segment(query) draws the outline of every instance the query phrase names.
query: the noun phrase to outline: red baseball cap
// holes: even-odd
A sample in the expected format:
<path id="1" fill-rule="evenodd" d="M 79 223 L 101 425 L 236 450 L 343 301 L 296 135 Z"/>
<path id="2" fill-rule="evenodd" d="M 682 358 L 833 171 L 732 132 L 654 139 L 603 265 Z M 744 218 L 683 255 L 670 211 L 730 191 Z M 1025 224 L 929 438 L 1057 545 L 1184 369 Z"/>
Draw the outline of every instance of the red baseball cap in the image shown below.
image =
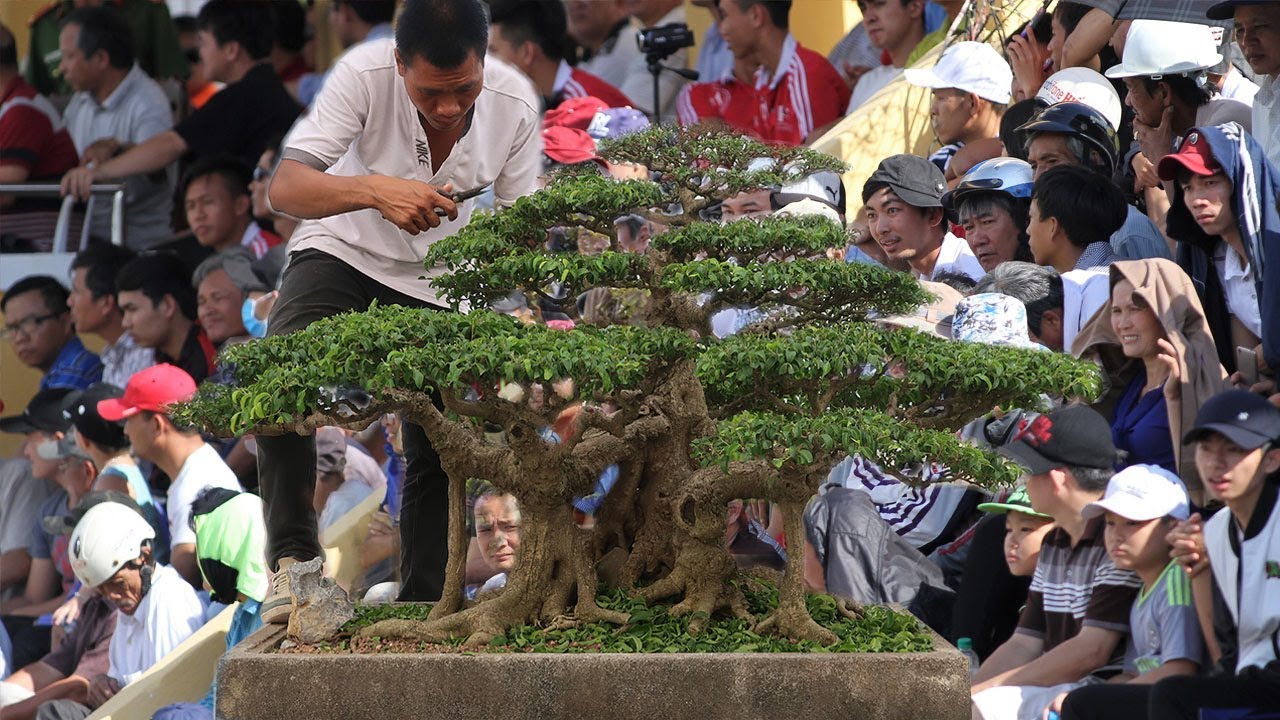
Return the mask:
<path id="1" fill-rule="evenodd" d="M 99 401 L 97 408 L 99 414 L 103 419 L 114 422 L 126 419 L 142 411 L 165 413 L 171 405 L 191 399 L 197 390 L 196 383 L 187 372 L 171 364 L 159 364 L 135 373 L 127 383 L 122 397 Z"/>
<path id="2" fill-rule="evenodd" d="M 1159 162 L 1157 169 L 1159 177 L 1163 180 L 1168 181 L 1176 179 L 1180 168 L 1185 168 L 1195 174 L 1206 176 L 1223 172 L 1221 165 L 1215 160 L 1208 142 L 1198 131 L 1192 130 L 1184 139 L 1176 154 L 1165 155 Z"/>
<path id="3" fill-rule="evenodd" d="M 545 130 L 554 127 L 567 127 L 586 131 L 590 125 L 597 112 L 609 108 L 608 104 L 598 98 L 591 96 L 585 96 L 567 99 L 555 108 L 545 111 L 543 125 Z"/>
<path id="4" fill-rule="evenodd" d="M 544 152 L 551 160 L 564 164 L 576 164 L 597 159 L 595 140 L 584 130 L 568 127 L 551 127 L 543 130 Z"/>

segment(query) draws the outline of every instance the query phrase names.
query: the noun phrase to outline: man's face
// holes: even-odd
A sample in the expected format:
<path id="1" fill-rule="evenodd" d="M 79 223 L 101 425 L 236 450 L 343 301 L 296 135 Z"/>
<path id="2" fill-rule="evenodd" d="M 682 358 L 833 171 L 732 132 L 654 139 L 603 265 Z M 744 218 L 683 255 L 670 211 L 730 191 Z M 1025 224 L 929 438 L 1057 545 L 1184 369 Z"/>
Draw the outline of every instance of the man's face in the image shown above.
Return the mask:
<path id="1" fill-rule="evenodd" d="M 155 453 L 156 439 L 158 435 L 160 420 L 150 412 L 139 412 L 125 419 L 123 426 L 124 432 L 130 443 L 131 451 L 138 457 L 148 460 L 155 460 Z"/>
<path id="2" fill-rule="evenodd" d="M 754 57 L 759 31 L 753 22 L 754 12 L 763 9 L 760 5 L 752 6 L 748 12 L 743 11 L 736 0 L 723 0 L 719 5 L 720 19 L 718 23 L 719 31 L 735 58 L 750 58 Z"/>
<path id="3" fill-rule="evenodd" d="M 974 109 L 974 95 L 953 88 L 933 89 L 930 107 L 930 121 L 935 135 L 942 144 L 948 144 L 961 140 Z"/>
<path id="4" fill-rule="evenodd" d="M 241 194 L 233 196 L 224 178 L 212 174 L 197 178 L 190 183 L 186 191 L 184 202 L 187 221 L 200 245 L 220 251 L 235 247 L 240 244 L 242 229 L 248 223 L 250 201 L 247 195 Z"/>
<path id="5" fill-rule="evenodd" d="M 521 516 L 514 496 L 485 494 L 475 502 L 474 511 L 477 539 L 480 545 L 482 557 L 490 567 L 499 572 L 509 572 L 517 564 L 517 554 L 520 544 L 520 532 Z"/>
<path id="6" fill-rule="evenodd" d="M 97 587 L 98 592 L 112 606 L 125 615 L 132 616 L 136 611 L 143 598 L 141 572 L 139 568 L 126 565 L 119 570 L 109 579 Z M 132 564 L 139 564 L 144 560 L 140 557 L 137 563 Z"/>
<path id="7" fill-rule="evenodd" d="M 1149 92 L 1143 78 L 1135 77 L 1125 77 L 1123 81 L 1127 89 L 1124 104 L 1133 110 L 1137 121 L 1148 126 L 1155 127 L 1160 125 L 1163 113 L 1166 106 L 1160 86 L 1156 86 L 1156 96 Z"/>
<path id="8" fill-rule="evenodd" d="M 1060 23 L 1058 13 L 1055 12 L 1051 17 L 1051 26 L 1052 34 L 1047 49 L 1049 53 L 1052 64 L 1052 70 L 1055 72 L 1062 69 L 1063 51 L 1067 34 L 1064 28 Z"/>
<path id="9" fill-rule="evenodd" d="M 765 217 L 772 213 L 772 207 L 770 199 L 771 191 L 762 189 L 763 190 L 745 191 L 726 199 L 722 203 L 722 221 L 729 222 L 749 218 Z"/>
<path id="10" fill-rule="evenodd" d="M 76 24 L 68 24 L 62 28 L 58 40 L 61 57 L 59 69 L 67 83 L 76 91 L 93 91 L 100 81 L 102 72 L 101 64 L 88 59 L 78 46 L 80 31 L 80 26 Z"/>
<path id="11" fill-rule="evenodd" d="M 569 35 L 578 42 L 589 47 L 593 47 L 604 41 L 614 26 L 625 16 L 626 12 L 617 0 L 566 0 L 567 28 Z"/>
<path id="12" fill-rule="evenodd" d="M 247 335 L 241 315 L 241 308 L 245 297 L 243 292 L 235 285 L 225 270 L 217 269 L 207 275 L 200 284 L 197 290 L 198 318 L 213 343 L 219 345 L 229 338 Z"/>
<path id="13" fill-rule="evenodd" d="M 26 365 L 46 372 L 51 367 L 58 354 L 73 335 L 72 321 L 66 307 L 48 308 L 41 293 L 35 290 L 7 298 L 4 310 L 4 320 L 9 340 L 17 357 Z"/>
<path id="14" fill-rule="evenodd" d="M 31 463 L 32 475 L 37 478 L 53 483 L 56 479 L 56 475 L 60 462 L 56 460 L 47 460 L 39 457 L 37 450 L 40 445 L 47 441 L 56 441 L 61 438 L 60 434 L 41 431 L 33 431 L 26 434 L 20 448 L 22 454 Z"/>
<path id="15" fill-rule="evenodd" d="M 1054 482 L 1052 477 L 1053 469 L 1045 473 L 1027 476 L 1025 485 L 1028 497 L 1034 510 L 1043 514 L 1050 514 L 1049 511 L 1053 506 L 1052 500 L 1054 495 L 1053 488 Z"/>
<path id="16" fill-rule="evenodd" d="M 1030 206 L 1028 232 L 1030 248 L 1036 263 L 1042 265 L 1051 265 L 1059 249 L 1055 239 L 1057 224 L 1053 219 L 1043 217 L 1040 212 L 1038 204 L 1033 198 Z"/>
<path id="17" fill-rule="evenodd" d="M 1008 211 L 994 204 L 985 204 L 981 214 L 968 214 L 962 207 L 961 214 L 966 241 L 977 258 L 984 271 L 989 272 L 1001 263 L 1013 260 L 1017 253 L 1021 233 Z"/>
<path id="18" fill-rule="evenodd" d="M 1275 76 L 1280 70 L 1280 6 L 1275 3 L 1265 3 L 1254 5 L 1239 5 L 1234 8 L 1234 32 L 1242 54 L 1255 73 Z"/>
<path id="19" fill-rule="evenodd" d="M 484 76 L 483 58 L 473 52 L 456 68 L 445 69 L 434 66 L 419 56 L 414 56 L 405 61 L 397 50 L 396 59 L 398 72 L 403 79 L 410 100 L 430 130 L 447 133 L 460 132 L 482 88 Z"/>
<path id="20" fill-rule="evenodd" d="M 1180 181 L 1184 196 L 1184 203 L 1197 224 L 1210 236 L 1219 236 L 1237 224 L 1232 203 L 1233 185 L 1223 172 L 1208 176 L 1189 173 L 1186 179 Z"/>
<path id="21" fill-rule="evenodd" d="M 863 15 L 863 25 L 872 44 L 877 49 L 894 48 L 911 33 L 913 24 L 921 22 L 922 4 L 916 0 L 912 0 L 905 4 L 899 0 L 862 0 L 859 5 Z"/>
<path id="22" fill-rule="evenodd" d="M 1196 443 L 1195 454 L 1196 466 L 1206 488 L 1212 497 L 1229 505 L 1237 504 L 1260 493 L 1266 476 L 1280 468 L 1280 450 L 1266 450 L 1266 446 L 1251 450 L 1243 448 L 1222 434 L 1213 432 Z"/>
<path id="23" fill-rule="evenodd" d="M 1079 164 L 1080 160 L 1071 151 L 1066 141 L 1067 136 L 1061 133 L 1037 133 L 1028 144 L 1028 162 L 1031 166 L 1033 173 L 1033 180 L 1039 178 L 1046 170 L 1059 165 L 1070 165 Z"/>
<path id="24" fill-rule="evenodd" d="M 489 37 L 488 53 L 514 66 L 528 75 L 531 67 L 527 50 L 531 43 L 517 44 L 508 36 L 504 23 L 496 23 L 491 26 Z"/>
<path id="25" fill-rule="evenodd" d="M 890 259 L 909 261 L 928 254 L 939 247 L 941 240 L 935 228 L 941 221 L 941 210 L 922 209 L 909 205 L 898 197 L 890 187 L 884 187 L 872 194 L 865 205 L 868 225 L 876 240 Z"/>
<path id="26" fill-rule="evenodd" d="M 230 43 L 226 45 L 219 45 L 214 35 L 209 31 L 202 29 L 198 31 L 198 49 L 202 67 L 205 77 L 212 82 L 228 82 L 227 74 L 230 66 L 228 55 Z"/>
<path id="27" fill-rule="evenodd" d="M 111 294 L 96 299 L 88 286 L 86 279 L 89 268 L 77 268 L 72 272 L 70 292 L 67 303 L 72 321 L 77 332 L 97 332 L 107 324 L 115 310 L 115 300 Z"/>
<path id="28" fill-rule="evenodd" d="M 171 317 L 165 312 L 165 307 L 168 302 L 168 296 L 160 303 L 154 303 L 140 290 L 122 291 L 117 294 L 117 302 L 123 314 L 122 323 L 124 330 L 130 333 L 139 346 L 153 348 L 161 347 L 169 334 Z"/>

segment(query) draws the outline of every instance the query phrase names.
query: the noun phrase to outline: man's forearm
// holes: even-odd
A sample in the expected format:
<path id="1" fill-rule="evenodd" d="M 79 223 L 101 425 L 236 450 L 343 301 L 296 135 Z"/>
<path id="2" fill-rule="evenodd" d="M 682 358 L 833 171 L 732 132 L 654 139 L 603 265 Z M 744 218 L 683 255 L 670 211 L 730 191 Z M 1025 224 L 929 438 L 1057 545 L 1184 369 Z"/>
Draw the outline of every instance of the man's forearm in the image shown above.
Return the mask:
<path id="1" fill-rule="evenodd" d="M 975 686 L 980 685 L 995 685 L 992 680 L 1016 670 L 1036 658 L 1039 653 L 1039 648 L 1032 646 L 1040 643 L 1027 636 L 1020 636 L 1015 634 L 992 653 L 981 665 L 973 680 Z"/>
<path id="2" fill-rule="evenodd" d="M 188 148 L 187 144 L 177 132 L 170 130 L 157 134 L 148 140 L 97 166 L 95 177 L 100 181 L 117 179 L 154 172 L 164 168 L 180 159 L 186 152 Z"/>
<path id="3" fill-rule="evenodd" d="M 0 590 L 6 589 L 12 585 L 23 582 L 26 578 L 30 568 L 31 560 L 29 553 L 24 547 L 0 554 Z"/>
<path id="4" fill-rule="evenodd" d="M 65 699 L 84 704 L 87 699 L 88 680 L 80 676 L 73 675 L 70 677 L 55 681 L 40 690 L 26 700 L 3 707 L 3 717 L 7 720 L 30 720 L 35 717 L 39 707 L 43 704 L 54 700 Z"/>
<path id="5" fill-rule="evenodd" d="M 268 189 L 269 204 L 275 211 L 299 218 L 314 219 L 365 209 L 376 208 L 375 199 L 366 177 L 333 175 L 320 171 L 294 159 L 285 159 L 279 164 Z"/>
<path id="6" fill-rule="evenodd" d="M 997 685 L 1012 685 L 1049 686 L 1079 680 L 1103 665 L 1114 648 L 1114 643 L 1104 649 L 1095 638 L 1084 637 L 1077 635 L 1020 667 L 997 676 Z"/>

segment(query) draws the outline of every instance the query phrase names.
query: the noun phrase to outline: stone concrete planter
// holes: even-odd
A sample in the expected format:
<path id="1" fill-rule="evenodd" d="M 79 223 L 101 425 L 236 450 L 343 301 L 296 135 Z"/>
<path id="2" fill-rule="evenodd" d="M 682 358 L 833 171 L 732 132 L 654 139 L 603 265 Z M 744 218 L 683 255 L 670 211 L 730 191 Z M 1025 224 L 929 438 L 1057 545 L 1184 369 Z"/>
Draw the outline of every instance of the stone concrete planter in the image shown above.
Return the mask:
<path id="1" fill-rule="evenodd" d="M 220 663 L 217 718 L 228 720 L 280 720 L 284 718 L 371 720 L 430 717 L 454 720 L 589 720 L 792 720 L 963 720 L 970 717 L 968 666 L 964 657 L 936 635 L 933 652 L 882 654 L 778 654 L 726 653 L 704 654 L 284 654 L 273 652 L 284 637 L 283 626 L 267 626 L 233 649 Z"/>

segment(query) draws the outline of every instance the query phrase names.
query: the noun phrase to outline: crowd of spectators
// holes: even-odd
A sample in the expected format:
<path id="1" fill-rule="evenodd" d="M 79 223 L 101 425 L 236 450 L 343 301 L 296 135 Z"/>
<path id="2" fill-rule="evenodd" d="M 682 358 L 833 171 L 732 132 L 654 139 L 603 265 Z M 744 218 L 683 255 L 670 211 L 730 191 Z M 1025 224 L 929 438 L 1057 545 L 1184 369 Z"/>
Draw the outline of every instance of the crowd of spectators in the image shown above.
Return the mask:
<path id="1" fill-rule="evenodd" d="M 1093 408 L 1059 401 L 976 420 L 961 435 L 1022 465 L 1020 487 L 995 494 L 949 481 L 943 466 L 914 469 L 933 485 L 914 487 L 862 456 L 838 463 L 806 511 L 804 537 L 783 537 L 776 508 L 746 497 L 727 506 L 724 545 L 742 567 L 784 568 L 789 552 L 803 553 L 806 585 L 865 602 L 900 602 L 950 640 L 966 639 L 982 661 L 972 680 L 975 718 L 1194 718 L 1203 707 L 1280 711 L 1276 569 L 1280 420 L 1280 213 L 1275 161 L 1280 160 L 1280 3 L 1227 0 L 1182 21 L 1112 18 L 1100 7 L 1060 0 L 1000 45 L 947 38 L 962 2 L 858 0 L 864 19 L 825 57 L 795 40 L 790 0 L 694 0 L 713 17 L 696 57 L 682 47 L 661 62 L 699 73 L 652 72 L 635 32 L 685 21 L 682 0 L 491 0 L 485 87 L 501 85 L 504 106 L 482 94 L 476 112 L 542 106 L 513 162 L 522 174 L 581 164 L 614 179 L 647 177 L 647 169 L 600 159 L 596 143 L 660 122 L 716 124 L 775 144 L 804 145 L 895 82 L 927 89 L 934 142 L 927 153 L 884 156 L 869 176 L 843 182 L 832 174 L 739 194 L 706 214 L 728 224 L 775 214 L 814 214 L 848 226 L 850 242 L 828 255 L 910 274 L 939 298 L 914 315 L 881 320 L 948 338 L 1068 354 L 1100 365 L 1107 393 Z M 264 336 L 286 266 L 352 251 L 327 239 L 324 222 L 347 229 L 417 279 L 421 258 L 385 244 L 374 212 L 308 221 L 278 211 L 275 200 L 298 207 L 301 182 L 267 190 L 283 159 L 351 169 L 351 146 L 368 151 L 399 126 L 393 112 L 330 136 L 326 116 L 374 86 L 374 73 L 411 73 L 424 59 L 391 53 L 396 0 L 332 0 L 327 21 L 346 54 L 330 69 L 314 67 L 307 48 L 315 20 L 297 0 L 208 0 L 194 17 L 170 18 L 163 3 L 61 1 L 35 17 L 23 73 L 11 30 L 0 26 L 0 182 L 52 181 L 76 199 L 88 236 L 64 279 L 34 274 L 11 285 L 0 300 L 5 342 L 41 378 L 28 405 L 0 420 L 0 432 L 22 435 L 21 456 L 0 461 L 0 705 L 6 718 L 86 717 L 230 603 L 238 603 L 227 647 L 280 616 L 286 562 L 312 548 L 281 547 L 280 529 L 309 523 L 323 534 L 375 495 L 380 502 L 360 549 L 356 591 L 385 599 L 405 594 L 398 558 L 409 445 L 423 440 L 391 414 L 359 433 L 330 426 L 286 454 L 315 473 L 305 490 L 259 483 L 258 471 L 279 473 L 289 439 L 206 437 L 173 421 L 167 410 L 218 373 L 221 349 Z M 516 499 L 482 484 L 472 489 L 468 590 L 474 596 L 500 589 L 519 558 L 520 511 Z M 554 283 L 534 300 L 515 292 L 493 309 L 557 328 L 632 322 L 644 294 L 596 289 L 572 298 Z M 44 252 L 51 246 L 55 203 L 0 197 L 4 251 Z M 661 225 L 634 214 L 616 219 L 619 250 L 642 253 Z M 125 184 L 123 236 L 112 245 L 111 206 L 89 188 L 105 181 Z M 620 474 L 615 465 L 573 510 L 585 527 Z M 731 334 L 761 318 L 752 308 L 735 308 L 712 319 L 715 335 Z M 212 717 L 213 687 L 203 703 L 165 708 L 157 718 Z M 547 233 L 551 249 L 599 253 L 605 244 Z M 440 171 L 436 148 L 421 141 L 402 161 Z M 570 437 L 579 405 L 544 430 L 549 443 Z M 510 204 L 514 181 L 479 199 L 497 208 Z M 387 283 L 388 300 L 421 300 L 424 292 Z M 918 60 L 942 43 L 936 63 Z"/>

